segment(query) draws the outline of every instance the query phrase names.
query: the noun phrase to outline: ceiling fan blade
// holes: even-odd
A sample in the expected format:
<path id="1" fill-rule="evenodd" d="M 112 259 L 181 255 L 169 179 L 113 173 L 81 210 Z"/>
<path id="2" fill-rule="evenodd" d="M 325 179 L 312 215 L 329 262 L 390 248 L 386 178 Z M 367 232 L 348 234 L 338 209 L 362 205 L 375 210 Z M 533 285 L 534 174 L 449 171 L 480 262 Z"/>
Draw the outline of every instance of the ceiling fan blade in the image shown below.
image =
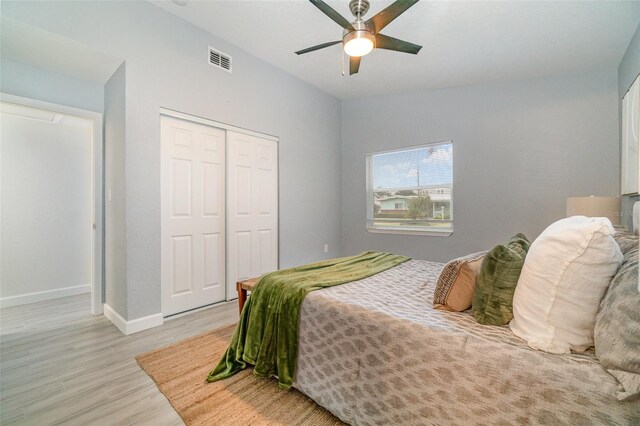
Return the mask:
<path id="1" fill-rule="evenodd" d="M 325 48 L 342 42 L 341 40 L 337 40 L 339 41 L 334 41 L 321 44 L 317 45 L 298 51 L 294 52 L 298 55 L 308 53 L 317 50 Z"/>
<path id="2" fill-rule="evenodd" d="M 371 18 L 366 21 L 366 25 L 373 27 L 375 35 L 409 8 L 420 0 L 396 0 L 395 2 Z"/>
<path id="3" fill-rule="evenodd" d="M 417 54 L 421 49 L 423 47 L 406 41 L 401 40 L 381 34 L 377 34 L 375 37 L 375 47 L 379 49 L 384 49 L 397 51 L 407 53 L 413 54 Z"/>
<path id="4" fill-rule="evenodd" d="M 332 8 L 322 0 L 309 0 L 309 1 L 331 19 L 339 25 L 345 29 L 352 31 L 356 30 L 355 29 L 350 22 Z"/>
<path id="5" fill-rule="evenodd" d="M 352 75 L 358 73 L 360 65 L 361 59 L 361 57 L 350 57 L 349 62 L 349 74 Z"/>

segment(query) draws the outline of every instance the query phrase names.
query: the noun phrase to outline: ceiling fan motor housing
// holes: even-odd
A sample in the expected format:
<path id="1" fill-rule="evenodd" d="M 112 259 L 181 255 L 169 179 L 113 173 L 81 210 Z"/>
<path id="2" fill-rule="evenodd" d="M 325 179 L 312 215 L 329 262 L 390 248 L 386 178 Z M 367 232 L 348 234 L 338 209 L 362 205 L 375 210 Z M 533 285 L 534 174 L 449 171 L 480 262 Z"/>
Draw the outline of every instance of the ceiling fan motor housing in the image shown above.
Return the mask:
<path id="1" fill-rule="evenodd" d="M 360 20 L 355 20 L 352 24 L 354 31 L 345 29 L 343 32 L 343 45 L 354 39 L 359 38 L 366 38 L 372 40 L 375 47 L 375 37 L 374 33 L 373 28 L 369 28 L 364 21 Z"/>
<path id="2" fill-rule="evenodd" d="M 349 4 L 349 7 L 352 14 L 357 18 L 358 18 L 366 14 L 366 13 L 369 9 L 369 1 L 367 0 L 351 0 Z"/>

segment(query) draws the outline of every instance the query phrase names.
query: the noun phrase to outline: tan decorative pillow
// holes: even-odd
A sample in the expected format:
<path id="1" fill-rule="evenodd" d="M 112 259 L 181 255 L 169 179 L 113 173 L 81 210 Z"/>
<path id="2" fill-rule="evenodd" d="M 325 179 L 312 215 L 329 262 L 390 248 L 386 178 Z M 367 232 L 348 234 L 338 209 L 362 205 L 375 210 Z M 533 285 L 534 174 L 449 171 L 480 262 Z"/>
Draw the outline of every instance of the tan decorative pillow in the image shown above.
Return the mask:
<path id="1" fill-rule="evenodd" d="M 435 289 L 433 303 L 434 309 L 460 312 L 471 308 L 474 291 L 476 284 L 476 278 L 486 251 L 472 254 L 452 260 L 445 265 L 440 275 Z"/>

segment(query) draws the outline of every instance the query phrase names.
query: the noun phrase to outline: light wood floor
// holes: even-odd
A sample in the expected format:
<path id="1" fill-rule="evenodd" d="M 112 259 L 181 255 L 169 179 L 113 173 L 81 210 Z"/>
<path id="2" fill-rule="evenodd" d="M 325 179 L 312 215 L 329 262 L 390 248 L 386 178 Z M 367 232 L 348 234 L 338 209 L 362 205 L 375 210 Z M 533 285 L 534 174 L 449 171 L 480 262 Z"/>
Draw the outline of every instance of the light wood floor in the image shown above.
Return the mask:
<path id="1" fill-rule="evenodd" d="M 89 311 L 90 300 L 87 294 L 0 310 L 0 425 L 43 425 L 53 424 L 86 425 L 182 425 L 182 421 L 152 381 L 139 367 L 133 357 L 137 355 L 236 321 L 238 317 L 236 303 L 224 304 L 166 321 L 162 326 L 125 336 L 103 316 L 92 316 Z M 219 360 L 211 359 L 212 367 Z"/>

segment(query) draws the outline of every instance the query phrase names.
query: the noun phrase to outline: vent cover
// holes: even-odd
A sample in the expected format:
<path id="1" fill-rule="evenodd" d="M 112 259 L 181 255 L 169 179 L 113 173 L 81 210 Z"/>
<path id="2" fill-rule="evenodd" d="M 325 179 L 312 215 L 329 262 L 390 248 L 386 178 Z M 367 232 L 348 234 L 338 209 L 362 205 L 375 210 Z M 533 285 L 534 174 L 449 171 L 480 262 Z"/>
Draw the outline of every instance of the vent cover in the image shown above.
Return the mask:
<path id="1" fill-rule="evenodd" d="M 209 64 L 224 70 L 231 73 L 232 71 L 232 57 L 209 46 L 208 53 L 209 51 L 208 60 Z"/>

